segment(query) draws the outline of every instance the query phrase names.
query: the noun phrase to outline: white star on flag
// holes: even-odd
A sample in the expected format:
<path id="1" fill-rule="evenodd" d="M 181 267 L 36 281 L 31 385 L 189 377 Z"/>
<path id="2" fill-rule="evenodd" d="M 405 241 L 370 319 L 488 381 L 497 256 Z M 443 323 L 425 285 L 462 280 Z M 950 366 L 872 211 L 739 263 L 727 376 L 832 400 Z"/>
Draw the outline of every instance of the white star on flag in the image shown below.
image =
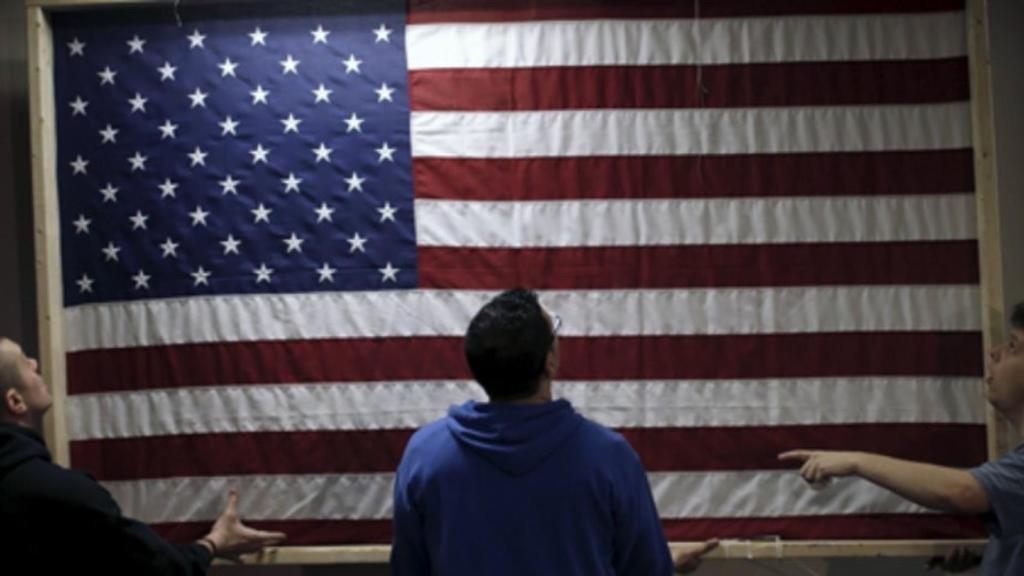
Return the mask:
<path id="1" fill-rule="evenodd" d="M 282 240 L 286 245 L 286 253 L 298 252 L 301 253 L 302 251 L 302 245 L 305 240 L 298 237 L 293 231 L 289 237 Z"/>
<path id="2" fill-rule="evenodd" d="M 176 130 L 178 129 L 178 125 L 173 123 L 168 119 L 162 125 L 157 128 L 161 131 L 161 140 L 168 138 L 172 139 L 176 137 Z"/>
<path id="3" fill-rule="evenodd" d="M 230 253 L 239 254 L 239 250 L 238 248 L 241 242 L 233 237 L 230 233 L 226 240 L 220 242 L 224 249 L 223 254 L 226 255 Z"/>
<path id="4" fill-rule="evenodd" d="M 105 68 L 97 73 L 100 78 L 100 86 L 108 84 L 114 85 L 117 72 L 113 70 L 107 65 Z"/>
<path id="5" fill-rule="evenodd" d="M 299 192 L 299 186 L 303 180 L 296 177 L 293 173 L 289 173 L 288 177 L 280 181 L 285 185 L 285 193 L 294 192 Z"/>
<path id="6" fill-rule="evenodd" d="M 268 34 L 260 29 L 260 27 L 256 27 L 254 31 L 248 34 L 251 40 L 251 46 L 261 45 L 266 46 L 266 38 Z"/>
<path id="7" fill-rule="evenodd" d="M 280 121 L 284 126 L 284 134 L 291 132 L 299 133 L 299 126 L 303 120 L 296 118 L 291 112 L 287 118 Z"/>
<path id="8" fill-rule="evenodd" d="M 347 126 L 346 133 L 353 132 L 353 131 L 362 132 L 362 125 L 365 120 L 360 117 L 353 111 L 349 118 L 344 120 Z"/>
<path id="9" fill-rule="evenodd" d="M 330 162 L 330 156 L 333 151 L 333 149 L 326 147 L 325 143 L 321 142 L 318 148 L 314 148 L 313 151 L 316 156 L 315 163 L 318 163 L 323 161 Z"/>
<path id="10" fill-rule="evenodd" d="M 151 277 L 142 270 L 140 269 L 138 273 L 132 276 L 132 280 L 133 280 L 135 284 L 134 288 L 137 290 L 142 289 L 149 289 L 149 281 Z"/>
<path id="11" fill-rule="evenodd" d="M 115 187 L 110 183 L 108 182 L 105 187 L 100 189 L 100 192 L 103 196 L 103 201 L 104 203 L 117 201 L 117 195 L 119 192 L 119 188 Z"/>
<path id="12" fill-rule="evenodd" d="M 268 223 L 269 223 L 269 217 L 273 210 L 265 207 L 263 203 L 260 203 L 257 208 L 250 211 L 254 216 L 254 224 L 262 221 Z"/>
<path id="13" fill-rule="evenodd" d="M 381 216 L 380 222 L 382 223 L 389 220 L 395 223 L 395 213 L 398 209 L 393 207 L 387 201 L 384 206 L 377 209 Z"/>
<path id="14" fill-rule="evenodd" d="M 83 116 L 87 115 L 86 108 L 89 104 L 88 101 L 84 101 L 80 96 L 76 96 L 75 100 L 69 103 L 69 106 L 73 109 L 72 116 L 83 115 Z"/>
<path id="15" fill-rule="evenodd" d="M 196 48 L 205 48 L 204 42 L 206 35 L 201 34 L 198 29 L 195 29 L 192 35 L 188 36 L 190 50 Z"/>
<path id="16" fill-rule="evenodd" d="M 271 277 L 274 272 L 273 268 L 268 268 L 265 263 L 261 263 L 260 267 L 258 269 L 254 269 L 252 273 L 256 274 L 256 283 L 258 284 L 262 282 L 271 283 Z"/>
<path id="17" fill-rule="evenodd" d="M 140 151 L 136 151 L 136 152 L 131 158 L 130 156 L 128 160 L 131 165 L 131 170 L 132 172 L 145 170 L 145 165 L 148 160 L 148 156 L 143 156 Z"/>
<path id="18" fill-rule="evenodd" d="M 102 249 L 106 261 L 118 261 L 121 248 L 117 246 L 112 242 L 108 242 L 107 246 Z"/>
<path id="19" fill-rule="evenodd" d="M 390 34 L 394 31 L 386 27 L 383 22 L 378 28 L 373 30 L 373 32 L 375 35 L 375 43 L 386 42 L 390 43 Z"/>
<path id="20" fill-rule="evenodd" d="M 133 98 L 129 99 L 129 103 L 131 104 L 131 112 L 141 112 L 145 114 L 146 110 L 145 106 L 149 99 L 143 97 L 140 93 L 136 92 Z"/>
<path id="21" fill-rule="evenodd" d="M 192 277 L 194 282 L 193 286 L 208 285 L 208 279 L 210 276 L 210 272 L 206 271 L 201 265 L 196 271 L 189 273 Z"/>
<path id="22" fill-rule="evenodd" d="M 229 134 L 233 136 L 237 136 L 236 130 L 240 123 L 234 120 L 233 120 L 231 116 L 229 115 L 222 121 L 219 124 L 222 130 L 221 136 L 225 136 Z"/>
<path id="23" fill-rule="evenodd" d="M 390 147 L 388 143 L 384 142 L 381 147 L 374 150 L 378 155 L 378 164 L 386 160 L 392 162 L 394 161 L 393 154 L 398 149 Z"/>
<path id="24" fill-rule="evenodd" d="M 335 209 L 330 207 L 325 203 L 323 203 L 313 211 L 317 214 L 317 224 L 325 220 L 329 221 L 333 221 L 332 216 Z"/>
<path id="25" fill-rule="evenodd" d="M 322 25 L 318 25 L 317 29 L 310 32 L 311 35 L 313 35 L 313 44 L 321 43 L 326 44 L 327 42 L 327 38 L 330 33 L 330 31 L 325 30 Z"/>
<path id="26" fill-rule="evenodd" d="M 355 73 L 361 73 L 360 66 L 362 64 L 362 60 L 357 59 L 354 54 L 350 54 L 348 58 L 342 62 L 345 64 L 345 70 L 346 74 Z"/>
<path id="27" fill-rule="evenodd" d="M 147 223 L 149 216 L 141 212 L 139 209 L 135 214 L 129 217 L 129 219 L 132 223 L 132 230 L 142 229 L 145 230 L 147 229 Z"/>
<path id="28" fill-rule="evenodd" d="M 205 101 L 209 94 L 203 91 L 197 87 L 194 92 L 188 95 L 191 101 L 191 108 L 201 107 L 205 108 L 206 106 Z"/>
<path id="29" fill-rule="evenodd" d="M 386 83 L 382 83 L 379 89 L 374 89 L 378 96 L 378 103 L 384 101 L 393 102 L 392 96 L 394 89 L 388 86 Z"/>
<path id="30" fill-rule="evenodd" d="M 363 237 L 357 232 L 350 238 L 346 240 L 350 245 L 349 253 L 353 253 L 357 251 L 365 253 L 365 245 L 367 241 L 367 238 Z"/>
<path id="31" fill-rule="evenodd" d="M 267 163 L 267 158 L 270 152 L 270 149 L 263 148 L 262 144 L 258 143 L 256 148 L 249 151 L 250 155 L 252 155 L 252 164 L 263 163 Z"/>
<path id="32" fill-rule="evenodd" d="M 73 175 L 82 174 L 86 174 L 89 161 L 82 158 L 79 154 L 70 164 L 73 170 Z"/>
<path id="33" fill-rule="evenodd" d="M 330 103 L 330 95 L 333 91 L 325 87 L 323 83 L 320 83 L 318 88 L 312 91 L 315 96 L 315 103 L 326 102 Z"/>
<path id="34" fill-rule="evenodd" d="M 190 166 L 193 167 L 199 165 L 206 166 L 205 160 L 208 155 L 208 153 L 204 151 L 198 146 L 197 146 L 194 151 L 188 154 L 191 162 Z"/>
<path id="35" fill-rule="evenodd" d="M 257 85 L 256 90 L 249 92 L 252 97 L 252 104 L 254 105 L 259 103 L 264 104 L 268 104 L 267 98 L 270 92 L 264 89 L 261 85 Z"/>
<path id="36" fill-rule="evenodd" d="M 141 38 L 136 34 L 132 39 L 127 41 L 129 48 L 129 54 L 140 53 L 144 53 L 144 47 L 146 40 Z"/>
<path id="37" fill-rule="evenodd" d="M 164 182 L 158 186 L 161 191 L 161 199 L 168 197 L 176 197 L 176 191 L 178 184 L 172 181 L 167 177 Z"/>
<path id="38" fill-rule="evenodd" d="M 83 274 L 83 276 L 78 280 L 76 282 L 81 293 L 91 293 L 94 280 L 87 275 Z"/>
<path id="39" fill-rule="evenodd" d="M 218 183 L 222 188 L 222 195 L 232 194 L 237 196 L 237 187 L 240 181 L 234 179 L 232 175 L 229 174 L 225 179 L 219 181 Z"/>
<path id="40" fill-rule="evenodd" d="M 225 58 L 224 62 L 218 64 L 219 69 L 220 67 L 222 77 L 231 76 L 237 78 L 236 70 L 238 63 L 234 62 L 229 58 Z"/>
<path id="41" fill-rule="evenodd" d="M 160 75 L 161 82 L 169 80 L 175 80 L 175 72 L 177 71 L 177 67 L 173 66 L 167 61 L 165 61 L 164 65 L 158 68 Z"/>
<path id="42" fill-rule="evenodd" d="M 399 269 L 392 266 L 391 262 L 387 262 L 385 267 L 378 269 L 382 276 L 382 282 L 397 282 L 397 274 L 399 271 Z"/>
<path id="43" fill-rule="evenodd" d="M 167 237 L 164 243 L 160 244 L 160 247 L 162 251 L 162 257 L 164 258 L 173 257 L 177 258 L 177 253 L 176 251 L 179 245 L 180 244 L 175 242 L 169 237 Z"/>
<path id="44" fill-rule="evenodd" d="M 86 46 L 86 44 L 82 42 L 76 37 L 66 45 L 70 50 L 69 57 L 78 56 L 84 56 L 84 49 Z"/>
<path id="45" fill-rule="evenodd" d="M 210 213 L 204 210 L 199 206 L 197 205 L 194 211 L 188 213 L 192 221 L 192 226 L 194 227 L 198 225 L 207 226 L 206 218 Z"/>
<path id="46" fill-rule="evenodd" d="M 102 143 L 116 143 L 116 137 L 119 131 L 119 130 L 114 128 L 108 123 L 105 128 L 99 132 L 102 138 Z"/>
<path id="47" fill-rule="evenodd" d="M 285 60 L 279 62 L 283 69 L 282 74 L 286 75 L 290 73 L 293 74 L 297 74 L 297 68 L 300 63 L 300 61 L 294 59 L 292 55 L 288 54 Z"/>
<path id="48" fill-rule="evenodd" d="M 78 218 L 74 221 L 72 223 L 76 229 L 76 234 L 89 233 L 89 227 L 91 223 L 91 219 L 87 219 L 84 214 L 80 214 Z"/>
<path id="49" fill-rule="evenodd" d="M 332 267 L 331 267 L 325 262 L 321 268 L 317 269 L 317 272 L 319 276 L 318 282 L 322 283 L 325 282 L 334 282 L 334 275 L 338 270 Z"/>
<path id="50" fill-rule="evenodd" d="M 348 192 L 351 192 L 355 190 L 363 191 L 362 186 L 366 179 L 360 176 L 355 172 L 353 172 L 350 177 L 344 180 L 348 185 Z"/>

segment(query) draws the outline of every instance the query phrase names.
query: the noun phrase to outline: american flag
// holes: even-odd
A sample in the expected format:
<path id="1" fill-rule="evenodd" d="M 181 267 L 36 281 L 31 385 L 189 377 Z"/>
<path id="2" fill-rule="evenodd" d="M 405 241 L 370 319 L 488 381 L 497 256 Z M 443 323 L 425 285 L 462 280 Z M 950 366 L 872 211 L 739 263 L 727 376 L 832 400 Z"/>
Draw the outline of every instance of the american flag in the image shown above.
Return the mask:
<path id="1" fill-rule="evenodd" d="M 813 492 L 775 458 L 795 446 L 871 450 L 958 467 L 985 460 L 980 321 L 963 1 L 528 1 L 414 0 L 403 2 L 239 4 L 65 12 L 53 15 L 62 251 L 67 342 L 68 422 L 73 466 L 89 469 L 130 513 L 178 540 L 198 536 L 215 516 L 226 487 L 239 487 L 247 520 L 289 533 L 292 545 L 388 542 L 390 535 L 391 483 L 405 443 L 415 428 L 441 416 L 449 404 L 482 397 L 461 356 L 461 336 L 472 314 L 497 291 L 520 284 L 540 290 L 543 304 L 564 319 L 562 372 L 555 389 L 587 415 L 622 432 L 642 456 L 670 540 L 775 535 L 790 539 L 955 537 L 981 534 L 975 522 L 928 512 L 863 481 L 845 480 Z"/>

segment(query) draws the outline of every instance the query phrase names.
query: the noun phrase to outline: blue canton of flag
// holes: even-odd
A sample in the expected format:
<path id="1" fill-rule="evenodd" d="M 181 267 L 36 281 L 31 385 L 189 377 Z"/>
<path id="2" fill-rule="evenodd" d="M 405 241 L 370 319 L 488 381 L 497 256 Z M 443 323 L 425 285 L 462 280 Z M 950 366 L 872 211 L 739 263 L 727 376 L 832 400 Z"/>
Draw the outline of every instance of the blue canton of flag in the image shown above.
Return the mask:
<path id="1" fill-rule="evenodd" d="M 403 5 L 376 2 L 371 12 L 326 12 L 289 4 L 270 13 L 238 15 L 225 7 L 189 8 L 178 17 L 168 9 L 54 15 L 55 85 L 58 121 L 58 162 L 65 304 L 212 294 L 413 288 L 417 283 Z"/>

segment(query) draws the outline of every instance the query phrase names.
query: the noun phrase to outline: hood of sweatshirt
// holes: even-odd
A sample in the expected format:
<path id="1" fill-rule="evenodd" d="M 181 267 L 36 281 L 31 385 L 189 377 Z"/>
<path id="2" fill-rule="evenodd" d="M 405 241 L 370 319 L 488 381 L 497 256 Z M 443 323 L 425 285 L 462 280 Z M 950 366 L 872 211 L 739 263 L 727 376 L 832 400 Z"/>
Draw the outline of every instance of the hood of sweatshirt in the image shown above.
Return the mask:
<path id="1" fill-rule="evenodd" d="M 570 403 L 564 399 L 536 405 L 481 403 L 473 400 L 450 408 L 447 421 L 449 431 L 459 443 L 470 449 L 507 474 L 515 476 L 527 474 L 541 465 L 578 430 L 584 418 L 575 411 Z"/>
<path id="2" fill-rule="evenodd" d="M 4 478 L 13 470 L 28 460 L 39 459 L 50 461 L 50 454 L 45 445 L 42 438 L 34 431 L 26 427 L 5 423 L 0 423 L 0 479 Z"/>

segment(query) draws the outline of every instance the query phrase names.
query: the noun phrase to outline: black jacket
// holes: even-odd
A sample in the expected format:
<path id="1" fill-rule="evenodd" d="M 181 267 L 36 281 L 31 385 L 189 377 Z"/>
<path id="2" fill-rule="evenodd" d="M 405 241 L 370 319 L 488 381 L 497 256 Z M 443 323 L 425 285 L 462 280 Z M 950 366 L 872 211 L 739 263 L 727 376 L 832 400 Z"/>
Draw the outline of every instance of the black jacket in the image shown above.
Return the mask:
<path id="1" fill-rule="evenodd" d="M 171 545 L 144 524 L 124 517 L 109 493 L 89 475 L 55 465 L 42 439 L 31 429 L 0 422 L 0 570 L 6 575 L 60 573 L 70 568 L 81 574 L 186 575 L 205 574 L 211 562 L 209 550 L 197 544 Z"/>

